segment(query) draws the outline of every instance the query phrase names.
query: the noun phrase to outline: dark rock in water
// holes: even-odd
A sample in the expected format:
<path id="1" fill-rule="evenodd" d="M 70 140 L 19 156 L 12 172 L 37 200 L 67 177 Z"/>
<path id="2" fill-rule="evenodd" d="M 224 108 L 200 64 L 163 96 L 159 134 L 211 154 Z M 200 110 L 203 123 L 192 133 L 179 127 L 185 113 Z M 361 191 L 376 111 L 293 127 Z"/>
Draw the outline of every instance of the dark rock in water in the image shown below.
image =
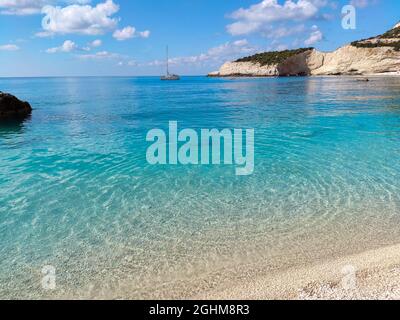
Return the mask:
<path id="1" fill-rule="evenodd" d="M 14 96 L 8 93 L 4 93 L 0 91 L 0 120 L 10 120 L 17 119 L 15 120 L 23 119 L 27 117 L 32 113 L 32 109 L 29 103 L 20 100 Z"/>

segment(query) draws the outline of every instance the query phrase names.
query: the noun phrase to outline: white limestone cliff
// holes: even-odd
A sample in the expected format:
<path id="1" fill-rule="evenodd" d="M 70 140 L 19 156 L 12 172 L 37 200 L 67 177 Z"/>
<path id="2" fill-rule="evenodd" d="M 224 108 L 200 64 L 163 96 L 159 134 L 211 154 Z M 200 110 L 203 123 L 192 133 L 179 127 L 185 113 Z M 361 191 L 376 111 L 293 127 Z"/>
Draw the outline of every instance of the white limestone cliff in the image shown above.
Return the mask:
<path id="1" fill-rule="evenodd" d="M 306 75 L 353 75 L 390 74 L 400 74 L 400 50 L 391 44 L 400 44 L 400 37 L 396 36 L 395 38 L 378 36 L 377 37 L 359 41 L 360 46 L 349 44 L 334 51 L 325 53 L 312 49 L 292 56 L 281 63 L 277 64 L 263 66 L 259 63 L 249 62 L 228 62 L 223 65 L 220 70 L 209 74 L 209 76 L 223 77 L 236 76 L 249 76 L 256 77 Z M 393 29 L 398 35 L 400 32 L 400 22 Z"/>
<path id="2" fill-rule="evenodd" d="M 359 48 L 349 45 L 330 53 L 324 53 L 324 63 L 318 68 L 312 69 L 310 75 L 317 75 L 348 74 L 360 74 L 365 75 L 376 74 L 395 73 L 400 72 L 400 51 L 396 51 L 389 47 L 363 48 Z"/>

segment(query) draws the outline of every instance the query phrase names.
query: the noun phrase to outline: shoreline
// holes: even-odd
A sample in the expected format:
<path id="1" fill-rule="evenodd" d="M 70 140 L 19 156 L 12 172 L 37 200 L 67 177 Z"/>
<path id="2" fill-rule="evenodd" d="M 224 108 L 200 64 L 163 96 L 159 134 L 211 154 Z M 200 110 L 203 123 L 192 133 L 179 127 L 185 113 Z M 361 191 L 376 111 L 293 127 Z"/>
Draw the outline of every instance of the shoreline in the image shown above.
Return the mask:
<path id="1" fill-rule="evenodd" d="M 214 78 L 218 79 L 218 78 L 222 79 L 227 78 L 238 78 L 236 79 L 245 78 L 256 78 L 254 79 L 263 78 L 267 78 L 265 79 L 272 78 L 312 78 L 335 77 L 354 78 L 377 77 L 400 77 L 400 73 L 394 72 L 389 73 L 383 73 L 361 74 L 347 74 L 337 75 L 333 74 L 319 75 L 303 75 L 281 76 L 276 76 L 254 75 L 237 74 L 229 75 L 211 75 L 209 74 L 205 76 L 208 78 Z"/>
<path id="2" fill-rule="evenodd" d="M 400 244 L 367 251 L 357 254 L 332 259 L 309 266 L 295 267 L 288 270 L 275 272 L 270 275 L 245 279 L 236 284 L 223 288 L 217 288 L 197 295 L 191 298 L 204 300 L 208 299 L 245 300 L 262 300 L 266 299 L 281 300 L 360 300 L 385 299 L 400 300 Z"/>
<path id="3" fill-rule="evenodd" d="M 129 281 L 123 281 L 103 286 L 92 283 L 87 288 L 80 288 L 75 291 L 61 292 L 55 296 L 41 296 L 35 298 L 52 300 L 65 299 L 79 300 L 84 299 L 94 300 L 98 299 L 123 300 L 127 299 L 140 300 L 226 300 L 230 301 L 235 300 L 400 300 L 400 244 L 398 244 L 334 258 L 329 258 L 308 265 L 301 264 L 283 269 L 265 268 L 265 266 L 252 264 L 222 269 L 194 278 L 183 278 L 179 280 L 166 281 L 155 286 L 149 286 L 138 291 Z"/>

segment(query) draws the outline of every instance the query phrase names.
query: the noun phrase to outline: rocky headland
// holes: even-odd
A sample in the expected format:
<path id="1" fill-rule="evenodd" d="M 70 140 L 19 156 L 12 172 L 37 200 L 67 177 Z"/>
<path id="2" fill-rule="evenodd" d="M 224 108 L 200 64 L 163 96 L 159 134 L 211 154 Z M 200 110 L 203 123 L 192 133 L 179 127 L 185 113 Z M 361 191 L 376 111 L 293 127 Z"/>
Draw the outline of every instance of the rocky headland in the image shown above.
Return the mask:
<path id="1" fill-rule="evenodd" d="M 392 29 L 381 35 L 358 41 L 353 42 L 338 49 L 332 52 L 321 52 L 313 48 L 304 48 L 300 49 L 261 53 L 251 56 L 239 59 L 233 62 L 226 62 L 219 70 L 209 74 L 210 77 L 236 77 L 240 76 L 253 77 L 300 76 L 325 75 L 362 75 L 385 74 L 400 74 L 400 23 L 397 23 Z"/>

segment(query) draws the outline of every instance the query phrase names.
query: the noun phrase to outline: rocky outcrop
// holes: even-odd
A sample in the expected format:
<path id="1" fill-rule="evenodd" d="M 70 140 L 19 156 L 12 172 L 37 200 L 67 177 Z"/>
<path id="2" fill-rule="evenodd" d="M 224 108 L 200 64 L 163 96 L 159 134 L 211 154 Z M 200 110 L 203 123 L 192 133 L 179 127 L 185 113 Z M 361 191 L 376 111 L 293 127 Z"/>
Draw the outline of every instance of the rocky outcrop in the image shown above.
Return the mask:
<path id="1" fill-rule="evenodd" d="M 27 117 L 32 113 L 32 109 L 29 103 L 20 100 L 11 94 L 0 92 L 0 120 L 18 120 L 23 119 Z"/>
<path id="2" fill-rule="evenodd" d="M 213 72 L 208 75 L 211 77 L 218 77 L 241 76 L 264 77 L 267 76 L 279 76 L 277 65 L 269 65 L 263 66 L 259 63 L 245 62 L 228 62 L 221 66 L 220 71 Z"/>
<path id="3" fill-rule="evenodd" d="M 399 48 L 400 40 L 400 22 L 394 28 L 382 35 L 368 39 L 358 41 L 340 48 L 333 52 L 320 52 L 314 49 L 295 54 L 278 63 L 264 65 L 259 62 L 260 58 L 260 54 L 252 57 L 248 57 L 234 62 L 228 62 L 223 65 L 220 70 L 209 74 L 209 76 L 220 77 L 242 76 L 265 77 L 273 76 L 324 75 L 356 75 L 387 74 L 389 73 L 400 74 L 400 52 Z M 271 55 L 271 53 L 265 53 L 265 55 Z"/>
<path id="4" fill-rule="evenodd" d="M 210 77 L 221 77 L 244 76 L 254 77 L 295 76 L 306 76 L 311 74 L 313 70 L 317 69 L 323 66 L 325 56 L 324 54 L 313 49 L 294 55 L 288 58 L 283 62 L 269 65 L 262 65 L 257 62 L 228 62 L 223 65 L 220 70 L 209 74 Z"/>

